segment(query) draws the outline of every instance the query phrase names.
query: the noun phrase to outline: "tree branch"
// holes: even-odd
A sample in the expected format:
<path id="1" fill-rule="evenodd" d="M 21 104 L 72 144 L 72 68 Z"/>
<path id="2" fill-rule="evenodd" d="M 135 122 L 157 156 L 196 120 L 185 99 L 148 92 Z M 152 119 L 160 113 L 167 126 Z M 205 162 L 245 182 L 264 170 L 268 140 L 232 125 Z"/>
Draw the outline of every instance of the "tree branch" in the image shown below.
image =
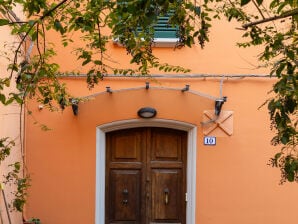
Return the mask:
<path id="1" fill-rule="evenodd" d="M 278 16 L 275 16 L 267 18 L 253 22 L 242 25 L 242 28 L 246 29 L 252 26 L 257 25 L 268 22 L 284 18 L 296 15 L 298 15 L 298 8 L 296 8 L 296 9 L 288 11 Z"/>
<path id="2" fill-rule="evenodd" d="M 40 18 L 40 20 L 42 20 L 48 16 L 58 8 L 62 5 L 68 1 L 69 0 L 63 0 L 54 7 L 48 11 L 45 12 Z"/>
<path id="3" fill-rule="evenodd" d="M 265 18 L 265 17 L 262 12 L 258 5 L 255 1 L 256 0 L 252 0 L 253 3 L 262 17 L 264 20 Z"/>
<path id="4" fill-rule="evenodd" d="M 19 52 L 19 51 L 21 47 L 25 41 L 30 32 L 36 24 L 37 24 L 39 20 L 41 21 L 51 14 L 53 12 L 62 5 L 69 0 L 62 0 L 62 1 L 48 11 L 43 14 L 39 19 L 34 21 L 34 22 L 30 27 L 22 38 L 15 52 L 14 63 L 15 64 L 17 63 L 17 59 Z M 12 70 L 10 75 L 10 79 L 11 79 L 14 71 Z"/>

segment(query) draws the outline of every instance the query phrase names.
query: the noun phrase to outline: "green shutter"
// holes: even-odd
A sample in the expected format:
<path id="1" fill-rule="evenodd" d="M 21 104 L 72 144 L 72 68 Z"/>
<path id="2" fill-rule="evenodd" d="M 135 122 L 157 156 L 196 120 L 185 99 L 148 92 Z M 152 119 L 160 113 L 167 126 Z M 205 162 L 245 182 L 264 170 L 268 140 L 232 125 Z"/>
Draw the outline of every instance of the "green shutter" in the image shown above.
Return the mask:
<path id="1" fill-rule="evenodd" d="M 169 20 L 170 16 L 174 13 L 170 12 L 168 14 L 161 16 L 158 17 L 157 23 L 153 25 L 154 31 L 154 38 L 178 38 L 178 33 L 179 29 L 178 26 L 171 26 L 173 25 L 169 24 Z M 141 31 L 139 27 L 136 32 L 140 32 Z"/>
<path id="2" fill-rule="evenodd" d="M 164 15 L 166 16 L 161 16 L 159 17 L 156 25 L 154 25 L 154 30 L 155 30 L 154 34 L 154 38 L 178 38 L 178 26 L 173 26 L 168 23 L 169 21 L 170 16 L 168 15 Z"/>
<path id="3" fill-rule="evenodd" d="M 172 16 L 174 12 L 173 10 L 169 10 L 166 14 L 158 15 L 157 21 L 156 24 L 152 24 L 148 29 L 147 31 L 143 31 L 144 32 L 152 32 L 152 28 L 154 29 L 153 38 L 154 38 L 153 43 L 154 41 L 153 46 L 158 47 L 171 47 L 176 45 L 179 37 L 179 28 L 176 24 L 176 26 L 169 24 L 169 20 L 171 16 Z M 118 34 L 118 37 L 115 37 L 114 42 L 121 46 L 123 46 L 125 41 L 124 41 L 121 35 L 122 34 Z M 141 38 L 145 36 L 142 34 L 142 29 L 143 28 L 139 27 L 134 32 L 135 37 Z M 123 0 L 117 0 L 117 5 L 123 7 L 127 7 L 127 1 Z"/>

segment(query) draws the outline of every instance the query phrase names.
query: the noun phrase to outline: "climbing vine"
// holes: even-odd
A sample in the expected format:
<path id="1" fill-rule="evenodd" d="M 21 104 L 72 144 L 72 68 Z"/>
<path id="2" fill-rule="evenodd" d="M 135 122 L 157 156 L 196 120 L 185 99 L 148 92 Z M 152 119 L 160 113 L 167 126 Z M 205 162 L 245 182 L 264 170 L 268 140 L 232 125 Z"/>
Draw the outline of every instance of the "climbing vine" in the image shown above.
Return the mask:
<path id="1" fill-rule="evenodd" d="M 152 25 L 156 22 L 158 17 L 171 10 L 169 26 L 179 26 L 179 40 L 176 47 L 191 47 L 194 43 L 198 43 L 203 47 L 209 41 L 208 37 L 213 20 L 225 18 L 229 21 L 237 21 L 243 32 L 243 42 L 237 44 L 241 47 L 246 48 L 257 45 L 262 51 L 258 59 L 270 67 L 272 76 L 278 77 L 272 89 L 273 97 L 268 100 L 267 104 L 271 122 L 271 128 L 276 132 L 271 144 L 277 146 L 277 152 L 270 161 L 270 165 L 277 167 L 281 170 L 281 182 L 290 181 L 298 181 L 297 118 L 297 104 L 298 50 L 297 46 L 298 40 L 298 9 L 296 0 L 287 0 L 283 1 L 275 0 L 223 0 L 186 1 L 180 0 L 117 0 L 113 1 L 99 0 L 62 0 L 58 1 L 34 0 L 0 0 L 0 26 L 8 26 L 11 30 L 11 34 L 19 39 L 13 51 L 14 55 L 8 65 L 8 74 L 0 79 L 0 104 L 7 105 L 14 103 L 23 104 L 28 98 L 35 98 L 51 110 L 63 109 L 70 104 L 72 96 L 68 93 L 65 85 L 58 80 L 61 75 L 59 65 L 52 62 L 52 58 L 55 54 L 54 48 L 46 42 L 47 30 L 55 30 L 61 35 L 62 45 L 67 47 L 72 41 L 71 35 L 75 32 L 80 32 L 85 45 L 78 47 L 75 51 L 78 60 L 84 66 L 88 67 L 87 76 L 87 87 L 92 88 L 109 73 L 128 75 L 136 74 L 143 75 L 149 74 L 152 68 L 167 72 L 172 71 L 180 73 L 189 72 L 187 69 L 162 62 L 153 54 L 152 47 L 154 29 Z M 115 39 L 119 40 L 131 57 L 130 61 L 134 68 L 116 68 L 111 65 L 110 60 L 107 56 L 107 44 Z M 17 178 L 22 166 L 17 163 L 11 166 L 12 170 L 6 179 L 17 184 L 20 194 L 15 194 L 18 201 L 15 206 L 18 210 L 22 210 L 22 205 L 25 201 L 26 191 L 29 181 Z M 9 155 L 12 143 L 6 138 L 0 140 L 1 156 L 1 161 Z M 17 5 L 22 7 L 28 18 L 20 19 L 12 12 Z M 6 95 L 3 90 L 10 87 L 12 82 L 16 83 L 16 91 Z M 32 56 L 30 50 L 34 44 L 38 54 Z M 111 30 L 111 34 L 107 34 L 102 30 L 107 27 Z"/>

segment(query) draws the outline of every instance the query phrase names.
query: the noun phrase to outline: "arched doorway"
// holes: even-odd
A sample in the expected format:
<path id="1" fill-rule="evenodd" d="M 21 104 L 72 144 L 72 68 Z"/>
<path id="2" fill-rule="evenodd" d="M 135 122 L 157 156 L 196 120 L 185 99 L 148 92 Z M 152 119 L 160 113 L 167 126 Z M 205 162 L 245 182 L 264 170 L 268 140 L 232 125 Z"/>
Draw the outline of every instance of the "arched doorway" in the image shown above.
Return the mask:
<path id="1" fill-rule="evenodd" d="M 105 188 L 106 203 L 105 224 L 120 223 L 136 223 L 140 224 L 163 223 L 167 223 L 186 224 L 186 189 L 187 131 L 158 127 L 144 127 L 142 128 L 133 128 L 114 131 L 106 134 L 106 190 Z"/>
<path id="2" fill-rule="evenodd" d="M 106 202 L 106 187 L 108 184 L 105 177 L 108 170 L 107 163 L 106 146 L 109 144 L 105 141 L 109 133 L 118 130 L 129 129 L 141 127 L 147 132 L 153 129 L 147 129 L 143 127 L 153 127 L 157 130 L 176 129 L 172 131 L 180 132 L 177 130 L 182 130 L 185 135 L 187 135 L 185 144 L 187 149 L 186 152 L 187 156 L 185 164 L 187 164 L 184 178 L 186 179 L 186 193 L 181 201 L 187 201 L 185 210 L 186 216 L 186 221 L 181 223 L 195 224 L 195 197 L 196 181 L 195 177 L 196 161 L 196 126 L 188 123 L 170 120 L 160 119 L 151 119 L 149 120 L 135 119 L 133 120 L 129 120 L 113 122 L 111 123 L 102 125 L 97 128 L 97 139 L 96 162 L 96 224 L 105 224 L 106 211 L 110 211 L 111 210 L 105 206 L 110 206 L 104 202 Z M 163 190 L 163 203 L 166 203 L 166 200 L 169 200 L 169 190 L 164 187 Z M 122 188 L 122 197 L 124 196 L 123 192 L 129 189 L 124 188 L 124 191 Z M 128 199 L 122 198 L 125 204 Z M 155 179 L 158 180 L 162 180 L 166 178 Z M 182 192 L 179 197 L 181 198 Z M 166 221 L 161 223 L 167 223 Z"/>

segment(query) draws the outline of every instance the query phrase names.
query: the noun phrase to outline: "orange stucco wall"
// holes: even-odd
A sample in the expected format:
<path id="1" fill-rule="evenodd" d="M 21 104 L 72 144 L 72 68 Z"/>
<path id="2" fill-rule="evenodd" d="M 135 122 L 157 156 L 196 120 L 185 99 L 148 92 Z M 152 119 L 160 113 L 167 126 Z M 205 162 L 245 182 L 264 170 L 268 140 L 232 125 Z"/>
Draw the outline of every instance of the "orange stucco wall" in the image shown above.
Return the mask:
<path id="1" fill-rule="evenodd" d="M 152 89 L 138 88 L 145 87 L 146 78 L 118 77 L 110 77 L 103 80 L 93 90 L 87 90 L 84 78 L 69 78 L 60 79 L 66 83 L 70 92 L 77 97 L 91 96 L 85 102 L 79 103 L 79 116 L 74 116 L 70 107 L 62 112 L 50 112 L 45 109 L 39 110 L 39 104 L 33 101 L 28 102 L 27 108 L 34 113 L 26 118 L 26 158 L 32 181 L 26 212 L 26 217 L 39 217 L 43 224 L 95 223 L 96 163 L 96 126 L 122 120 L 138 119 L 136 111 L 143 106 L 150 106 L 157 109 L 157 118 L 186 122 L 197 126 L 197 138 L 196 195 L 196 223 L 201 224 L 265 224 L 296 223 L 297 219 L 296 209 L 297 187 L 291 184 L 279 185 L 279 172 L 266 164 L 276 150 L 269 144 L 272 136 L 267 109 L 265 107 L 257 109 L 265 100 L 275 79 L 263 78 L 165 78 L 149 79 Z M 256 70 L 250 65 L 257 65 L 256 55 L 258 50 L 240 50 L 235 47 L 235 41 L 240 38 L 241 33 L 225 23 L 214 24 L 211 42 L 203 51 L 197 46 L 174 51 L 170 49 L 155 49 L 159 58 L 170 63 L 192 68 L 192 73 L 225 74 L 264 74 L 269 72 L 262 69 Z M 233 132 L 232 136 L 218 137 L 216 146 L 204 146 L 202 121 L 204 110 L 214 110 L 214 101 L 191 92 L 184 93 L 180 91 L 186 84 L 190 84 L 190 89 L 216 97 L 220 97 L 220 83 L 223 79 L 222 93 L 229 98 L 222 110 L 233 111 Z M 84 71 L 74 57 L 69 55 L 70 51 L 58 47 L 56 61 L 62 65 L 62 69 L 66 71 L 79 69 L 83 73 Z M 125 50 L 110 43 L 109 53 L 121 66 L 128 66 Z M 43 132 L 40 128 L 41 123 L 46 125 L 52 130 Z M 114 92 L 110 94 L 105 92 L 105 86 L 110 86 Z M 52 33 L 49 38 L 56 38 Z"/>
<path id="2" fill-rule="evenodd" d="M 199 45 L 193 45 L 191 49 L 187 47 L 179 49 L 169 48 L 154 48 L 153 53 L 159 58 L 161 62 L 166 62 L 172 65 L 178 65 L 190 69 L 192 74 L 264 74 L 268 73 L 268 69 L 264 68 L 263 64 L 256 59 L 260 49 L 252 48 L 245 48 L 245 49 L 236 47 L 236 43 L 242 41 L 243 31 L 237 30 L 238 24 L 216 21 L 210 29 L 210 42 L 206 43 L 203 50 Z M 65 48 L 57 41 L 58 40 L 56 33 L 48 33 L 47 38 L 50 42 L 54 42 L 56 46 L 56 51 L 57 55 L 54 61 L 61 66 L 62 71 L 70 72 L 74 71 L 83 74 L 87 71 L 88 66 L 81 66 L 81 62 L 74 63 L 78 57 L 74 53 L 74 49 L 79 46 L 84 48 L 84 43 L 78 40 L 76 35 L 71 36 L 75 41 Z M 107 54 L 109 59 L 105 61 L 110 67 L 130 68 L 133 66 L 129 64 L 130 56 L 126 53 L 125 49 L 116 45 L 111 41 L 108 45 L 108 49 Z M 158 74 L 163 72 L 156 70 L 152 70 L 152 74 Z"/>
<path id="3" fill-rule="evenodd" d="M 115 92 L 111 94 L 102 92 L 105 85 L 109 85 L 114 90 L 125 88 L 144 86 L 144 79 L 131 79 L 119 86 L 119 79 L 105 79 L 97 89 L 101 93 L 88 101 L 80 103 L 78 117 L 72 114 L 71 108 L 67 108 L 64 112 L 52 113 L 45 110 L 39 111 L 37 103 L 30 103 L 29 107 L 34 113 L 34 117 L 28 117 L 27 126 L 27 159 L 33 183 L 30 192 L 29 202 L 27 208 L 28 216 L 36 216 L 41 218 L 44 223 L 78 223 L 82 221 L 86 223 L 94 223 L 95 209 L 95 179 L 96 127 L 102 124 L 125 119 L 138 119 L 135 111 L 144 106 L 151 106 L 157 109 L 158 113 L 157 118 L 178 120 L 198 125 L 197 148 L 197 180 L 196 211 L 197 223 L 280 223 L 286 220 L 290 223 L 295 223 L 295 206 L 288 207 L 287 204 L 294 204 L 297 194 L 296 185 L 278 185 L 279 177 L 278 171 L 270 168 L 266 163 L 276 150 L 269 144 L 271 136 L 266 108 L 257 109 L 264 101 L 273 81 L 266 79 L 230 79 L 224 81 L 223 92 L 229 99 L 222 109 L 234 111 L 234 134 L 230 137 L 217 137 L 217 146 L 204 146 L 202 128 L 200 124 L 204 110 L 213 110 L 213 101 L 190 93 L 182 93 L 178 90 L 157 89 L 153 88 L 148 90 L 142 89 Z M 192 89 L 209 94 L 219 91 L 219 80 L 211 79 L 182 80 L 190 84 Z M 81 80 L 73 79 L 65 79 L 71 91 L 84 95 L 89 95 Z M 173 80 L 158 80 L 159 84 L 150 84 L 154 87 L 159 86 L 183 87 L 181 81 Z M 35 120 L 47 126 L 53 130 L 44 132 L 40 130 L 39 125 L 32 124 Z"/>

